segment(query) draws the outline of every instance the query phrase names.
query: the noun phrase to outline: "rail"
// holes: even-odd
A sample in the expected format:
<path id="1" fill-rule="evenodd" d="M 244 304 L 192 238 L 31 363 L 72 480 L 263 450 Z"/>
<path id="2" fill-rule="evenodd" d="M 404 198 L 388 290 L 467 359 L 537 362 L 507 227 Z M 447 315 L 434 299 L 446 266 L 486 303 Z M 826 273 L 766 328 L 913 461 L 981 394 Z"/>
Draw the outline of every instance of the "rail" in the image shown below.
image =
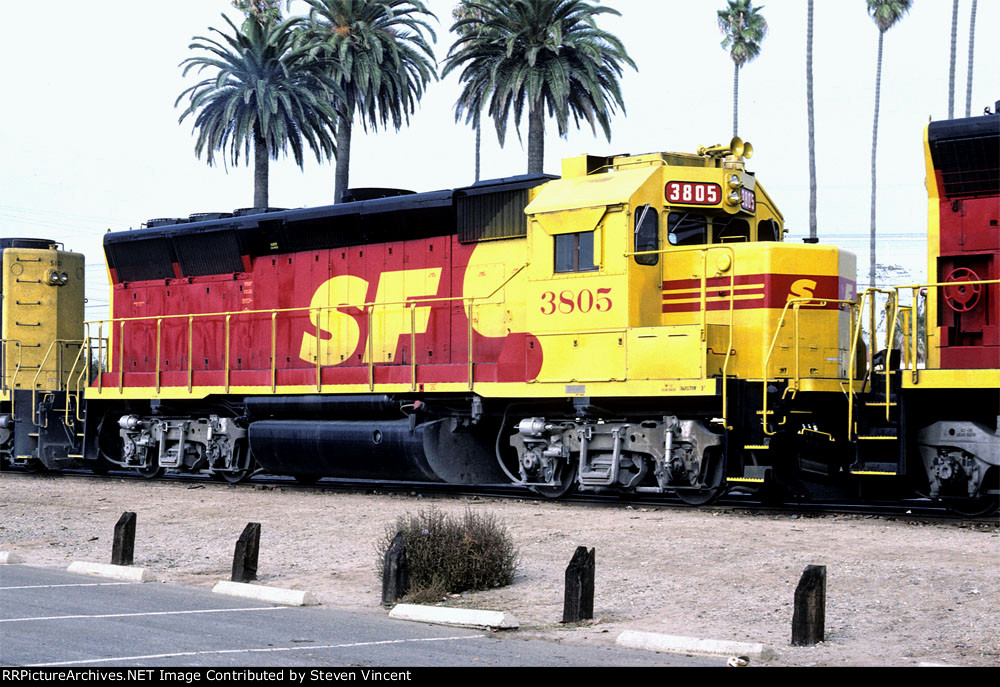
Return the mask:
<path id="1" fill-rule="evenodd" d="M 320 325 L 323 314 L 350 308 L 361 310 L 366 315 L 369 334 L 366 346 L 369 390 L 375 389 L 375 366 L 372 331 L 372 321 L 376 308 L 400 307 L 410 311 L 411 373 L 411 390 L 417 391 L 417 367 L 415 351 L 417 308 L 459 302 L 464 303 L 468 314 L 467 343 L 468 360 L 467 365 L 468 390 L 474 390 L 474 343 L 473 312 L 476 307 L 490 300 L 526 269 L 526 264 L 519 267 L 488 294 L 483 296 L 423 297 L 392 301 L 355 304 L 346 303 L 326 306 L 172 315 L 147 316 L 132 318 L 114 318 L 85 323 L 88 341 L 93 338 L 102 343 L 107 340 L 103 337 L 105 323 L 117 340 L 108 344 L 108 358 L 113 364 L 117 356 L 117 365 L 112 365 L 110 371 L 118 373 L 118 392 L 124 391 L 125 364 L 125 325 L 143 322 L 155 323 L 156 356 L 155 361 L 155 387 L 158 394 L 162 387 L 161 353 L 162 347 L 162 328 L 165 321 L 187 321 L 187 331 L 185 347 L 187 386 L 189 394 L 194 390 L 194 325 L 197 320 L 222 319 L 224 324 L 224 384 L 226 393 L 230 392 L 232 367 L 230 354 L 233 318 L 246 317 L 270 318 L 269 337 L 269 382 L 273 393 L 277 388 L 277 328 L 279 315 L 307 314 L 315 324 L 316 348 L 316 390 L 322 391 L 323 344 Z M 103 374 L 98 374 L 98 391 L 104 391 Z M 90 333 L 96 325 L 98 337 L 91 337 Z M 104 359 L 103 347 L 99 352 L 100 360 Z"/>

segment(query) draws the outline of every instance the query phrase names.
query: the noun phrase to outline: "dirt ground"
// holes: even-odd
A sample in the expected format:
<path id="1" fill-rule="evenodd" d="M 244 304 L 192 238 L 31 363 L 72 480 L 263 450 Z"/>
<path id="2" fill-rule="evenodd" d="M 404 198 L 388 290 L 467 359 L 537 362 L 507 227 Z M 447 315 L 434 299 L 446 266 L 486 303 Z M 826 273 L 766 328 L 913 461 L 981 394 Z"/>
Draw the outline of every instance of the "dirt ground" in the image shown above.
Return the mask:
<path id="1" fill-rule="evenodd" d="M 969 666 L 1000 666 L 1000 524 L 921 523 L 866 516 L 757 515 L 739 511 L 569 505 L 550 502 L 396 496 L 273 487 L 233 487 L 211 483 L 146 483 L 4 473 L 0 477 L 0 550 L 15 551 L 30 565 L 63 566 L 74 560 L 109 562 L 113 527 L 123 510 L 137 512 L 135 564 L 151 569 L 161 581 L 209 587 L 230 574 L 234 544 L 247 521 L 262 523 L 258 580 L 264 584 L 313 591 L 327 607 L 377 609 L 382 591 L 377 576 L 375 543 L 397 516 L 433 507 L 460 515 L 466 509 L 495 514 L 506 523 L 521 553 L 520 569 L 513 586 L 449 598 L 450 605 L 510 611 L 521 623 L 520 634 L 573 643 L 611 643 L 625 629 L 725 640 L 762 642 L 779 654 L 772 666 L 906 666 L 925 662 Z M 803 569 L 810 564 L 827 565 L 827 642 L 811 648 L 789 647 L 793 593 Z M 581 626 L 560 626 L 565 568 L 577 546 L 596 547 L 595 621 Z"/>

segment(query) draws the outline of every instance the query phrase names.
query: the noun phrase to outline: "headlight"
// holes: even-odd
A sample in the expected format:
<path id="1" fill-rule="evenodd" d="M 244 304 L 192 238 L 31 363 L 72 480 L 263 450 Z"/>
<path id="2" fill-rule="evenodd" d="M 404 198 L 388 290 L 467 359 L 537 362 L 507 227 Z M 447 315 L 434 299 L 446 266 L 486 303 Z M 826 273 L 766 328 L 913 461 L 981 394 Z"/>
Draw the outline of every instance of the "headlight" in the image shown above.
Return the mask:
<path id="1" fill-rule="evenodd" d="M 728 184 L 731 189 L 738 189 L 742 186 L 741 181 L 739 175 L 734 174 L 730 176 Z"/>

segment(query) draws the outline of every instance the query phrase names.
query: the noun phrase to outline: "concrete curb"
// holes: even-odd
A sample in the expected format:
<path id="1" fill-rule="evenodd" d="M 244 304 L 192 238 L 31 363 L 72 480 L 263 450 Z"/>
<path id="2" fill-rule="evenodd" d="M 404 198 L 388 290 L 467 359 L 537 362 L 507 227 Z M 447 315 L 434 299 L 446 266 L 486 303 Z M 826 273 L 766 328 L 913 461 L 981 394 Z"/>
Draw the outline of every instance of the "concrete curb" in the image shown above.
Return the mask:
<path id="1" fill-rule="evenodd" d="M 4 551 L 0 551 L 0 565 L 11 564 L 19 564 L 23 562 L 21 558 L 17 554 L 13 552 Z"/>
<path id="2" fill-rule="evenodd" d="M 85 574 L 136 582 L 156 582 L 155 574 L 144 568 L 121 566 L 77 561 L 70 564 L 66 571 L 72 573 Z"/>
<path id="3" fill-rule="evenodd" d="M 306 606 L 319 605 L 319 601 L 313 593 L 287 589 L 227 581 L 219 581 L 211 591 L 221 594 L 246 598 L 283 605 L 294 606 Z"/>
<path id="4" fill-rule="evenodd" d="M 520 625 L 515 617 L 504 612 L 453 608 L 407 604 L 397 604 L 389 614 L 390 618 L 435 624 L 493 629 L 517 629 Z"/>
<path id="5" fill-rule="evenodd" d="M 777 654 L 770 648 L 762 644 L 703 639 L 635 631 L 625 631 L 617 638 L 616 643 L 623 647 L 674 653 L 684 653 L 721 656 L 743 656 L 758 660 L 769 660 L 777 658 Z"/>

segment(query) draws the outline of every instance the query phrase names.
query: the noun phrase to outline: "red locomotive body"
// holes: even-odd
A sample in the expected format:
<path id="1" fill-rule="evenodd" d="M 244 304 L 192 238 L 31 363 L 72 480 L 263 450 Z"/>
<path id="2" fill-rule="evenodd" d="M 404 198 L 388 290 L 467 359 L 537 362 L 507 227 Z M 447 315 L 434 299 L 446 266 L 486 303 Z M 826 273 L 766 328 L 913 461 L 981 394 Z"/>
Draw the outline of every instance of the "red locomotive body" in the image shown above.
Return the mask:
<path id="1" fill-rule="evenodd" d="M 111 344 L 113 355 L 121 355 L 124 381 L 115 372 L 104 374 L 102 385 L 131 387 L 187 387 L 190 367 L 194 387 L 266 387 L 272 385 L 272 355 L 276 387 L 304 387 L 317 385 L 317 358 L 321 358 L 319 385 L 411 384 L 411 362 L 419 366 L 418 385 L 468 382 L 470 325 L 462 288 L 475 245 L 462 245 L 454 235 L 284 254 L 254 260 L 251 270 L 223 274 L 127 282 L 114 276 L 114 319 L 128 323 L 111 337 L 123 336 L 123 345 Z M 473 330 L 472 350 L 476 382 L 523 382 L 534 378 L 541 366 L 541 348 L 529 344 L 529 335 L 515 332 L 504 338 L 489 338 Z M 394 291 L 404 295 L 394 313 L 365 310 L 365 304 L 392 302 Z M 316 308 L 303 308 L 302 303 L 316 303 Z"/>
<path id="2" fill-rule="evenodd" d="M 996 116 L 931 123 L 928 129 L 929 171 L 928 187 L 931 192 L 929 244 L 930 280 L 945 285 L 935 294 L 939 340 L 931 358 L 940 354 L 940 369 L 995 369 L 1000 367 L 1000 286 L 996 282 L 1000 277 L 1000 241 L 998 180 Z"/>

